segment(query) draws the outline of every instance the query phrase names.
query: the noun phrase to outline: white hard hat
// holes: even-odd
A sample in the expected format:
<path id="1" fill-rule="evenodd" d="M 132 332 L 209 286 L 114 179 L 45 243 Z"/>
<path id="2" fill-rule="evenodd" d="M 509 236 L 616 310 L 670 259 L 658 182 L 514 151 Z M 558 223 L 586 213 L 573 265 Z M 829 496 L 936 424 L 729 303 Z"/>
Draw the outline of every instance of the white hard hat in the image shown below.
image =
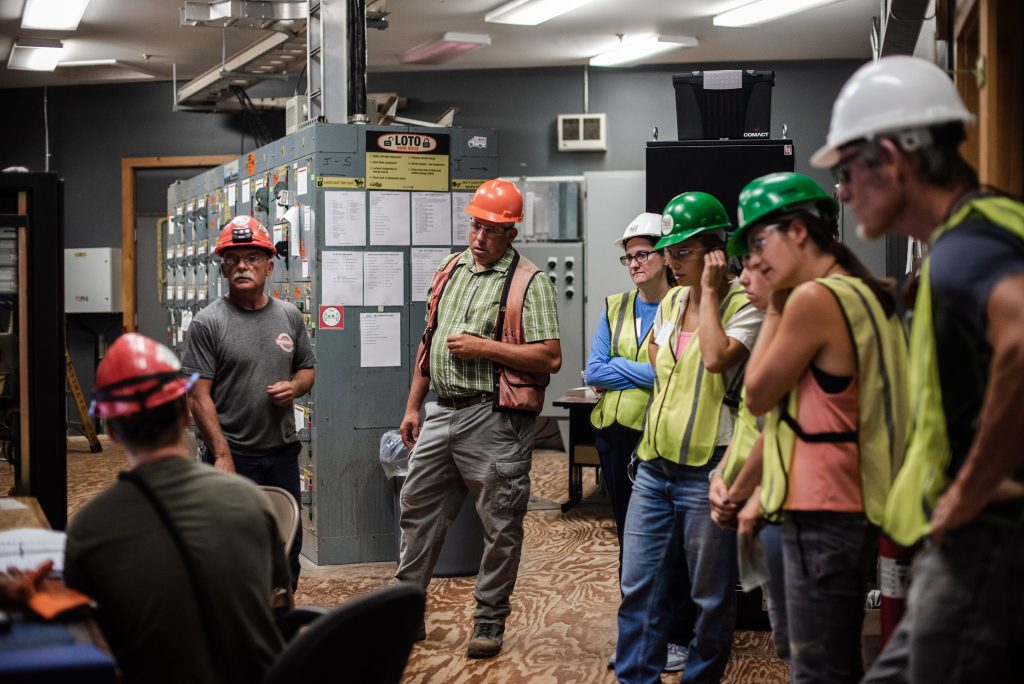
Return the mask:
<path id="1" fill-rule="evenodd" d="M 624 246 L 625 242 L 634 237 L 648 237 L 652 239 L 652 242 L 656 242 L 662 237 L 662 228 L 661 226 L 662 218 L 660 214 L 647 213 L 641 213 L 629 223 L 621 238 L 617 240 L 613 243 L 619 246 Z"/>
<path id="2" fill-rule="evenodd" d="M 844 85 L 834 104 L 826 144 L 811 156 L 811 165 L 821 168 L 831 167 L 839 161 L 839 148 L 846 144 L 882 133 L 925 127 L 950 122 L 972 123 L 974 118 L 965 107 L 950 78 L 937 66 L 923 59 L 907 56 L 889 56 L 867 64 L 858 69 Z"/>

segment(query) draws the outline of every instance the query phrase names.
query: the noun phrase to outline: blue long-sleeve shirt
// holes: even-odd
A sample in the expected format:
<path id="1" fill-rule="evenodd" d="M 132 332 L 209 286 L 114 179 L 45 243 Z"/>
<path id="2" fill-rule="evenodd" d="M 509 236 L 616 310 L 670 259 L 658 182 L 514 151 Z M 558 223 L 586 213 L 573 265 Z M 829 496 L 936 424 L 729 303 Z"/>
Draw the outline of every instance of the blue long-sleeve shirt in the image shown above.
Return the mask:
<path id="1" fill-rule="evenodd" d="M 586 367 L 585 381 L 589 385 L 605 389 L 618 390 L 637 388 L 651 389 L 654 381 L 654 369 L 651 364 L 611 355 L 611 333 L 606 311 L 605 311 L 594 334 Z M 646 303 L 636 296 L 634 308 L 634 317 L 640 320 L 639 342 L 644 339 L 653 324 L 658 307 L 657 303 Z M 634 330 L 623 330 L 622 334 L 636 334 Z"/>

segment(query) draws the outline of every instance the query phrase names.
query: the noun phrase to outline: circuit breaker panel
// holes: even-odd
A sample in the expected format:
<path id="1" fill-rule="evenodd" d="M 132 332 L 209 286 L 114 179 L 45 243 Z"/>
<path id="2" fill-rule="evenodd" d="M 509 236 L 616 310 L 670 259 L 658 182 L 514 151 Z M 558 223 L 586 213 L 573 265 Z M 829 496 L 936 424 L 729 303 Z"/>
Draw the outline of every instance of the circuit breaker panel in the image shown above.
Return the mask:
<path id="1" fill-rule="evenodd" d="M 265 225 L 279 253 L 266 289 L 269 295 L 294 303 L 303 313 L 318 359 L 314 390 L 295 402 L 296 427 L 304 448 L 300 458 L 302 498 L 303 553 L 318 565 L 393 560 L 396 556 L 393 491 L 378 462 L 380 436 L 400 425 L 423 323 L 427 287 L 442 257 L 466 246 L 465 206 L 481 181 L 498 176 L 497 134 L 491 129 L 411 128 L 316 123 L 213 170 L 169 186 L 167 234 L 162 237 L 161 293 L 168 312 L 168 339 L 179 352 L 194 314 L 210 301 L 228 292 L 213 251 L 220 227 L 237 214 L 251 215 Z"/>

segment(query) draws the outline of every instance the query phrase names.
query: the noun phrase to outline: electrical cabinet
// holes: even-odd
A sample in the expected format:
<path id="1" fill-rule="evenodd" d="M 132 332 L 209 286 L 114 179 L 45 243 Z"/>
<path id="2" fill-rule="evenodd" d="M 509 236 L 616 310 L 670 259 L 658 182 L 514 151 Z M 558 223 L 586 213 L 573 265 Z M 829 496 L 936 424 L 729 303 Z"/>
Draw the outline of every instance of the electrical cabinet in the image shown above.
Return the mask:
<path id="1" fill-rule="evenodd" d="M 267 285 L 267 294 L 292 303 L 303 313 L 318 359 L 316 384 L 310 394 L 295 401 L 295 423 L 303 449 L 299 459 L 304 554 L 318 565 L 393 560 L 396 556 L 393 492 L 378 462 L 380 436 L 400 425 L 424 321 L 426 293 L 432 274 L 444 256 L 465 247 L 469 220 L 463 210 L 480 182 L 498 176 L 498 136 L 493 130 L 393 127 L 316 123 L 224 165 L 168 187 L 168 222 L 162 250 L 163 300 L 168 312 L 168 342 L 180 351 L 195 312 L 228 291 L 213 251 L 220 228 L 236 214 L 254 215 L 266 228 L 279 253 Z"/>
<path id="2" fill-rule="evenodd" d="M 121 248 L 78 248 L 64 250 L 65 286 L 65 313 L 103 313 L 120 312 L 122 308 Z"/>

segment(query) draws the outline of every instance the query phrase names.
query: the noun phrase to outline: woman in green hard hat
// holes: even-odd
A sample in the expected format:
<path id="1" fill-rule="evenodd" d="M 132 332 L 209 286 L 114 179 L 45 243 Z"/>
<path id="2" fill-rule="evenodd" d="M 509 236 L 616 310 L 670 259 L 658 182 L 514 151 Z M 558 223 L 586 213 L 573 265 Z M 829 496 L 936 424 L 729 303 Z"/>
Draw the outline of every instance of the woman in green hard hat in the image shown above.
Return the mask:
<path id="1" fill-rule="evenodd" d="M 751 307 L 740 284 L 728 280 L 724 238 L 730 223 L 720 201 L 704 192 L 687 192 L 672 199 L 663 211 L 662 237 L 654 248 L 662 250 L 679 286 L 664 296 L 655 319 L 649 356 L 655 368 L 654 384 L 637 453 L 639 464 L 625 522 L 616 673 L 621 682 L 659 682 L 672 615 L 671 587 L 689 575 L 692 598 L 697 607 L 694 635 L 681 682 L 719 681 L 726 666 L 732 642 L 735 609 L 736 545 L 734 532 L 717 527 L 711 520 L 708 496 L 709 476 L 721 459 L 732 433 L 733 413 L 726 402 L 727 390 L 735 383 L 757 335 L 764 314 Z"/>
<path id="2" fill-rule="evenodd" d="M 907 423 L 906 344 L 890 283 L 876 278 L 836 236 L 837 203 L 809 177 L 793 173 L 775 173 L 754 180 L 741 191 L 739 202 L 740 227 L 729 240 L 729 254 L 745 257 L 747 267 L 761 272 L 773 288 L 764 324 L 745 373 L 745 401 L 754 414 L 766 414 L 760 503 L 764 517 L 783 524 L 783 563 L 793 682 L 858 682 L 862 674 L 860 642 L 864 613 L 865 569 L 873 562 L 877 533 L 890 483 L 902 458 Z"/>
<path id="3" fill-rule="evenodd" d="M 636 288 L 606 297 L 605 308 L 592 340 L 586 367 L 585 383 L 601 390 L 600 398 L 591 415 L 601 465 L 602 479 L 611 504 L 619 543 L 620 576 L 622 535 L 632 488 L 627 466 L 641 436 L 642 424 L 655 375 L 648 356 L 648 343 L 654 337 L 651 331 L 659 303 L 676 283 L 662 253 L 654 247 L 661 238 L 662 214 L 642 213 L 629 223 L 622 236 L 614 242 L 625 251 L 619 259 Z M 684 669 L 687 655 L 685 646 L 692 636 L 693 619 L 688 586 L 680 586 L 675 616 L 668 646 L 664 672 L 675 672 Z M 610 669 L 615 667 L 614 652 L 607 662 Z"/>

